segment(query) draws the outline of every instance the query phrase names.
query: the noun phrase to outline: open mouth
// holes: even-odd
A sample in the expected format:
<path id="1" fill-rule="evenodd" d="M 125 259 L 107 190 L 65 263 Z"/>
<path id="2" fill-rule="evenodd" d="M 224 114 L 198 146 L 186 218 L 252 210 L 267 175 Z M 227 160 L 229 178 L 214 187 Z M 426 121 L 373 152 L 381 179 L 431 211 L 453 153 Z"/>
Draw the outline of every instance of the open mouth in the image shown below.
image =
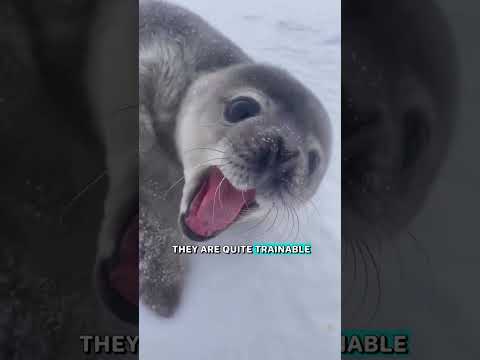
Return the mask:
<path id="1" fill-rule="evenodd" d="M 238 220 L 243 211 L 256 206 L 255 197 L 255 189 L 246 190 L 244 191 L 236 189 L 217 167 L 210 167 L 194 195 L 186 212 L 182 215 L 180 220 L 184 233 L 191 239 L 197 241 L 203 241 L 214 237 Z"/>
<path id="2" fill-rule="evenodd" d="M 102 262 L 100 268 L 100 282 L 102 289 L 101 293 L 104 301 L 109 308 L 116 316 L 124 321 L 131 323 L 138 323 L 139 279 L 139 223 L 138 210 L 128 218 L 124 225 L 123 232 L 120 233 L 115 251 L 112 257 Z"/>

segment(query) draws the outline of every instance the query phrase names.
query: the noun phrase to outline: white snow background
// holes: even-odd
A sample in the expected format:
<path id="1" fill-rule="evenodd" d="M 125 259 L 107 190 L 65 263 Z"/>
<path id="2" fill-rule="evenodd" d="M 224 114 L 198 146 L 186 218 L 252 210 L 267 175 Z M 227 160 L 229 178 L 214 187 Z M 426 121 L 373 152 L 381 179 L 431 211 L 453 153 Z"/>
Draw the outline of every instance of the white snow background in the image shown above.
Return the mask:
<path id="1" fill-rule="evenodd" d="M 278 214 L 277 225 L 266 233 L 273 220 L 245 233 L 253 224 L 239 225 L 207 244 L 244 244 L 254 242 L 301 242 L 312 243 L 312 255 L 291 256 L 215 255 L 191 255 L 190 268 L 181 306 L 172 319 L 159 318 L 140 305 L 140 360 L 321 360 L 340 359 L 341 303 L 341 255 L 340 232 L 341 211 L 340 178 L 340 146 L 341 0 L 248 0 L 236 1 L 214 0 L 179 0 L 175 2 L 198 14 L 236 43 L 257 61 L 268 62 L 285 68 L 315 92 L 329 113 L 334 131 L 334 149 L 328 172 L 311 204 L 300 211 L 300 233 L 293 225 L 293 215 Z"/>

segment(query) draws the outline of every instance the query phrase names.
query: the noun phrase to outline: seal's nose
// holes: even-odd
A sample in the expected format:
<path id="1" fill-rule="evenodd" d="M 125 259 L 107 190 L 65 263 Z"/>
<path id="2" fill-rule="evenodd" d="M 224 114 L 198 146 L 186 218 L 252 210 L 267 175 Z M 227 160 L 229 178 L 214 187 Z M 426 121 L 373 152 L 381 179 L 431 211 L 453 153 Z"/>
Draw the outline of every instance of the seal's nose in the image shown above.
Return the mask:
<path id="1" fill-rule="evenodd" d="M 258 149 L 255 160 L 255 166 L 258 172 L 261 173 L 269 172 L 273 170 L 285 169 L 293 165 L 300 154 L 300 152 L 297 148 L 293 150 L 289 149 L 284 138 L 278 135 L 271 137 L 265 137 Z"/>

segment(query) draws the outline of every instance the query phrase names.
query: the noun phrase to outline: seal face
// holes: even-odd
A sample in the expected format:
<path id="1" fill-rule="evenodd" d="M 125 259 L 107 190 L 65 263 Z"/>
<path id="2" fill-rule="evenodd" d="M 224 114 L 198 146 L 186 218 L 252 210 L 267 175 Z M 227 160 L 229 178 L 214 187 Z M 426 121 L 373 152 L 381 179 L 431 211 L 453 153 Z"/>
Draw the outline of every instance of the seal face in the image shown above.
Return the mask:
<path id="1" fill-rule="evenodd" d="M 342 4 L 342 295 L 342 322 L 343 326 L 358 327 L 360 319 L 374 318 L 385 299 L 399 299 L 398 294 L 385 292 L 382 264 L 396 263 L 396 258 L 387 258 L 389 249 L 395 250 L 395 256 L 404 256 L 396 241 L 402 239 L 399 235 L 408 229 L 408 225 L 421 209 L 445 159 L 453 131 L 458 94 L 456 54 L 449 27 L 441 11 L 430 0 L 420 1 L 407 0 L 387 2 L 379 0 L 344 0 Z M 372 281 L 377 285 L 369 286 Z"/>
<path id="2" fill-rule="evenodd" d="M 402 230 L 418 212 L 444 160 L 452 132 L 457 93 L 455 54 L 448 26 L 442 14 L 431 1 L 398 1 L 387 4 L 377 0 L 369 0 L 364 2 L 344 1 L 342 8 L 342 94 L 342 238 L 351 241 L 362 240 L 371 245 L 381 232 L 383 238 L 388 238 Z M 404 23 L 402 29 L 391 25 L 399 22 Z"/>
<path id="3" fill-rule="evenodd" d="M 177 148 L 184 168 L 185 182 L 180 211 L 180 223 L 184 234 L 193 240 L 204 240 L 214 237 L 234 223 L 239 217 L 264 215 L 276 207 L 300 206 L 311 198 L 317 189 L 325 173 L 329 159 L 331 131 L 328 117 L 321 104 L 312 93 L 285 71 L 269 65 L 259 64 L 246 64 L 231 67 L 202 76 L 191 86 L 184 99 L 177 121 L 176 138 Z"/>

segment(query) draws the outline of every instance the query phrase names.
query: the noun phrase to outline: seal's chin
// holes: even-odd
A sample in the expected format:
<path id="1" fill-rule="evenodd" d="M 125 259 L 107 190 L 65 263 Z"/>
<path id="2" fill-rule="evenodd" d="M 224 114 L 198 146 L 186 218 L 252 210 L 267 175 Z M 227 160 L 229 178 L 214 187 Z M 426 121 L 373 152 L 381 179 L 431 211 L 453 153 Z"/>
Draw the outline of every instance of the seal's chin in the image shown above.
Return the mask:
<path id="1" fill-rule="evenodd" d="M 192 240 L 197 241 L 202 241 L 210 239 L 218 235 L 237 221 L 245 210 L 255 208 L 256 206 L 255 197 L 256 189 L 244 190 L 236 189 L 217 167 L 211 167 L 207 171 L 193 195 L 190 201 L 186 212 L 181 215 L 180 222 L 183 231 L 186 236 Z"/>
<path id="2" fill-rule="evenodd" d="M 128 218 L 122 232 L 118 236 L 116 248 L 113 255 L 109 258 L 102 261 L 100 265 L 99 283 L 101 287 L 100 293 L 105 303 L 112 312 L 119 318 L 126 322 L 135 323 L 138 321 L 139 281 L 139 234 L 138 211 L 133 215 Z"/>

